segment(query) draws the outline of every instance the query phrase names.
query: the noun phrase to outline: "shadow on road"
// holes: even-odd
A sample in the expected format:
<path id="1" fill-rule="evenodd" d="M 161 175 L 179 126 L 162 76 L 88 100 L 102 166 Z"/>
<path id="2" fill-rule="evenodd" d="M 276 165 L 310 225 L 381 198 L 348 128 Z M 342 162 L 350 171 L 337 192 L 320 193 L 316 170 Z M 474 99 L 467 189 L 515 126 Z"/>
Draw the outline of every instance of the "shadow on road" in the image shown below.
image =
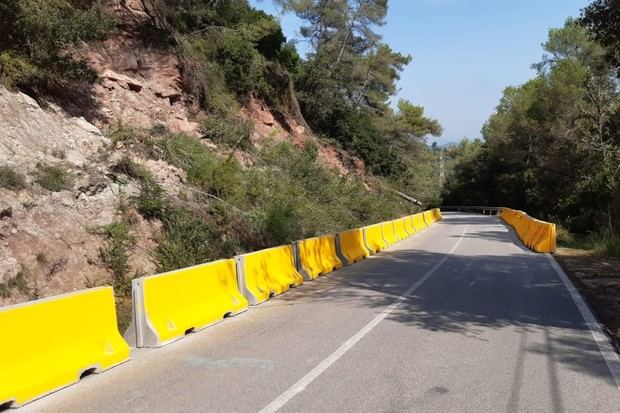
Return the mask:
<path id="1" fill-rule="evenodd" d="M 547 355 L 548 360 L 566 365 L 571 369 L 600 378 L 615 386 L 602 357 L 570 295 L 545 256 L 531 253 L 521 244 L 512 231 L 501 230 L 498 217 L 474 216 L 465 218 L 452 217 L 444 225 L 470 225 L 462 245 L 470 239 L 506 244 L 507 254 L 494 255 L 490 254 L 459 255 L 459 250 L 446 261 L 435 274 L 387 316 L 387 320 L 431 331 L 461 334 L 473 339 L 486 340 L 484 332 L 489 329 L 513 328 L 524 334 L 543 334 L 546 345 L 524 344 L 523 353 Z M 356 306 L 376 309 L 377 314 L 396 301 L 399 296 L 443 258 L 445 254 L 416 249 L 385 251 L 379 256 L 342 269 L 277 298 L 278 305 L 295 305 L 301 302 L 327 302 L 348 307 Z M 492 230 L 477 228 L 477 224 L 492 225 Z M 555 402 L 561 411 L 561 399 Z M 549 375 L 556 374 L 550 367 Z M 460 235 L 448 235 L 457 239 Z M 506 360 L 511 363 L 519 361 Z"/>

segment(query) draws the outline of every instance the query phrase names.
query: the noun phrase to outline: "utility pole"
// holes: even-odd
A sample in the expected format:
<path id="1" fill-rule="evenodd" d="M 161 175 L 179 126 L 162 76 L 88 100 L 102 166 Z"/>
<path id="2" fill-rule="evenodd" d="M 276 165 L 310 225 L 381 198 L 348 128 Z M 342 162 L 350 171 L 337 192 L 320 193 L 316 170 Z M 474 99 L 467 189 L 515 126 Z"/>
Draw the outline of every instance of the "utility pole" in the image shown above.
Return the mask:
<path id="1" fill-rule="evenodd" d="M 440 187 L 443 187 L 444 182 L 445 178 L 445 165 L 444 152 L 444 148 L 440 149 L 439 158 L 439 181 Z"/>

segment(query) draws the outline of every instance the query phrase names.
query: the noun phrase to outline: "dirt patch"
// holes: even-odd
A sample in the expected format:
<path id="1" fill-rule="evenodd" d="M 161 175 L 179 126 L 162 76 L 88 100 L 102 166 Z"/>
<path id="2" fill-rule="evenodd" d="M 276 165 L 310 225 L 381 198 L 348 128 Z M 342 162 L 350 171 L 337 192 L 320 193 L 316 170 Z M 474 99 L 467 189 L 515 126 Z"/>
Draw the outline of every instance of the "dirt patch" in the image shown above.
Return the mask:
<path id="1" fill-rule="evenodd" d="M 567 274 L 588 301 L 591 307 L 596 314 L 603 327 L 612 338 L 618 351 L 620 347 L 620 258 L 607 257 L 596 255 L 591 251 L 566 248 L 558 248 L 554 256 Z"/>

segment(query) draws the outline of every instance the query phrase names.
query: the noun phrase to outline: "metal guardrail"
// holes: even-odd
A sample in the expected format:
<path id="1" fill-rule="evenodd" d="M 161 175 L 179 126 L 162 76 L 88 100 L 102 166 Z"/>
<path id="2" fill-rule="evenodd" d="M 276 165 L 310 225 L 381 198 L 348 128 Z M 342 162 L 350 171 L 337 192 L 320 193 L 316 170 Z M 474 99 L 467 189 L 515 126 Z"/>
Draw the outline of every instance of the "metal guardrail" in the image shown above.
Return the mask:
<path id="1" fill-rule="evenodd" d="M 502 207 L 478 206 L 442 206 L 439 208 L 443 211 L 469 212 L 477 213 L 481 213 L 487 215 L 497 215 L 502 211 Z"/>

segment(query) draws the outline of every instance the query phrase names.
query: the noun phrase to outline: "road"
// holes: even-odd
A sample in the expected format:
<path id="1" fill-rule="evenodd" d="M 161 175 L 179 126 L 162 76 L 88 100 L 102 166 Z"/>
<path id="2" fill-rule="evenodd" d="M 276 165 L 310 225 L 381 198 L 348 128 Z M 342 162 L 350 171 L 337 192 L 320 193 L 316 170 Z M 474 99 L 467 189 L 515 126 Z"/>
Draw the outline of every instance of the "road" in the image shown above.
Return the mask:
<path id="1" fill-rule="evenodd" d="M 100 375 L 89 376 L 80 383 L 25 406 L 19 411 L 28 412 L 320 412 L 609 412 L 620 410 L 620 391 L 611 372 L 618 369 L 615 353 L 606 361 L 579 308 L 547 256 L 529 252 L 497 217 L 445 212 L 443 222 L 371 258 L 308 283 L 237 316 L 163 348 L 135 350 L 132 361 Z"/>

